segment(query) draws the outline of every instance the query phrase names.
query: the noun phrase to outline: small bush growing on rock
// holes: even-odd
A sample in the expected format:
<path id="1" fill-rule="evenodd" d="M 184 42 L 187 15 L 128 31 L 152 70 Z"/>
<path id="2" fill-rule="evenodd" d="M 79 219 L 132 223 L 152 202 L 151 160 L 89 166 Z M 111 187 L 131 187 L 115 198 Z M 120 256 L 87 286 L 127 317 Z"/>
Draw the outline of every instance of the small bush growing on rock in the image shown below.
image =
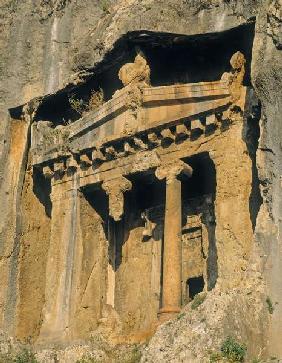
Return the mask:
<path id="1" fill-rule="evenodd" d="M 0 363 L 13 363 L 14 361 L 10 354 L 0 354 Z"/>
<path id="2" fill-rule="evenodd" d="M 214 352 L 210 354 L 210 363 L 212 363 L 219 362 L 222 358 L 222 357 L 221 353 L 218 352 Z"/>
<path id="3" fill-rule="evenodd" d="M 134 348 L 132 352 L 131 351 L 131 355 L 128 360 L 128 363 L 139 363 L 141 359 L 142 354 L 141 354 L 140 350 L 137 349 L 139 348 Z"/>
<path id="4" fill-rule="evenodd" d="M 68 99 L 70 107 L 77 113 L 81 116 L 90 111 L 96 110 L 96 109 L 104 103 L 104 93 L 102 89 L 97 90 L 93 90 L 88 101 L 86 101 L 82 98 L 78 98 L 75 94 L 70 95 Z"/>
<path id="5" fill-rule="evenodd" d="M 222 355 L 230 361 L 233 362 L 244 362 L 246 351 L 247 350 L 245 346 L 237 342 L 234 338 L 229 336 L 223 343 L 221 347 L 221 351 Z"/>
<path id="6" fill-rule="evenodd" d="M 109 12 L 110 4 L 111 3 L 107 0 L 100 0 L 100 5 L 103 11 L 105 12 Z"/>
<path id="7" fill-rule="evenodd" d="M 83 100 L 84 99 L 79 99 L 74 96 L 76 95 L 71 95 L 69 98 L 69 103 L 72 109 L 76 111 L 79 115 L 82 115 L 85 110 L 86 106 L 87 106 Z"/>
<path id="8" fill-rule="evenodd" d="M 183 312 L 177 315 L 177 320 L 178 320 L 182 319 L 185 315 L 185 313 Z"/>
<path id="9" fill-rule="evenodd" d="M 95 358 L 89 357 L 84 357 L 76 361 L 76 363 L 98 363 L 98 362 Z"/>
<path id="10" fill-rule="evenodd" d="M 191 309 L 195 310 L 196 309 L 203 303 L 206 298 L 207 294 L 205 293 L 200 293 L 195 296 L 191 305 Z"/>
<path id="11" fill-rule="evenodd" d="M 30 351 L 26 349 L 25 349 L 15 357 L 13 361 L 15 363 L 38 363 L 34 354 Z"/>
<path id="12" fill-rule="evenodd" d="M 104 93 L 103 89 L 100 88 L 98 91 L 93 90 L 91 93 L 91 95 L 88 104 L 88 109 L 90 110 L 94 110 L 96 109 L 103 104 L 104 100 Z"/>
<path id="13" fill-rule="evenodd" d="M 116 357 L 115 362 L 120 363 L 139 363 L 142 355 L 140 349 L 136 345 L 133 349 L 123 353 L 121 356 Z"/>
<path id="14" fill-rule="evenodd" d="M 272 314 L 273 314 L 274 310 L 274 307 L 271 299 L 269 298 L 271 297 L 267 297 L 266 300 L 267 305 L 269 313 Z"/>

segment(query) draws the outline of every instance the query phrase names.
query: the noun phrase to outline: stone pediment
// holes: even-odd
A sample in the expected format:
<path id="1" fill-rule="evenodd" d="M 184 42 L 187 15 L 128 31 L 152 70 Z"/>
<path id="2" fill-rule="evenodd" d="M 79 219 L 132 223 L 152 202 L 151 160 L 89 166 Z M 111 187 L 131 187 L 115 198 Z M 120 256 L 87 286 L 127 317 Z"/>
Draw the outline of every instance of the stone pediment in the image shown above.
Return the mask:
<path id="1" fill-rule="evenodd" d="M 74 139 L 81 136 L 94 129 L 99 129 L 98 134 L 105 138 L 114 139 L 126 135 L 129 120 L 127 112 L 136 108 L 136 115 L 137 123 L 131 125 L 133 130 L 137 132 L 169 123 L 181 118 L 188 117 L 192 117 L 228 104 L 230 95 L 227 83 L 224 81 L 217 81 L 215 82 L 206 82 L 156 87 L 138 87 L 130 86 L 126 87 L 122 90 L 110 100 L 103 105 L 95 112 L 89 114 L 84 118 L 80 119 L 70 126 L 70 139 Z M 135 108 L 134 100 L 137 104 Z M 158 112 L 154 112 L 157 108 Z"/>
<path id="2" fill-rule="evenodd" d="M 46 154 L 46 158 L 41 154 L 42 161 L 48 160 L 48 153 L 52 159 L 52 149 L 55 145 L 58 147 L 68 142 L 75 149 L 81 149 L 94 148 L 97 144 L 106 145 L 112 141 L 118 141 L 136 133 L 140 133 L 163 129 L 167 126 L 176 126 L 181 123 L 182 119 L 187 119 L 190 123 L 190 127 L 187 127 L 187 133 L 193 129 L 193 120 L 197 120 L 198 128 L 205 128 L 206 120 L 203 118 L 211 116 L 225 108 L 230 104 L 230 94 L 227 83 L 223 81 L 207 82 L 157 87 L 148 87 L 138 88 L 139 97 L 137 100 L 134 94 L 135 89 L 132 86 L 126 87 L 110 100 L 101 106 L 96 112 L 91 112 L 71 125 L 59 128 L 56 132 L 51 130 L 48 136 L 39 138 L 33 140 L 33 149 L 39 148 L 43 144 L 48 145 L 48 137 L 53 137 L 52 148 L 45 150 Z M 135 108 L 134 101 L 138 100 L 138 104 Z M 40 163 L 40 158 L 34 163 Z M 61 133 L 61 140 L 57 137 Z M 201 116 L 201 120 L 196 118 Z M 63 133 L 68 136 L 63 137 Z"/>
<path id="3" fill-rule="evenodd" d="M 116 91 L 113 97 L 95 110 L 89 112 L 84 116 L 70 125 L 53 128 L 46 122 L 33 123 L 32 136 L 33 165 L 60 165 L 59 170 L 66 170 L 69 165 L 76 166 L 80 165 L 84 168 L 127 156 L 142 151 L 154 149 L 160 147 L 166 147 L 172 143 L 180 143 L 186 140 L 193 142 L 199 138 L 209 135 L 217 130 L 221 132 L 225 130 L 227 125 L 231 123 L 231 110 L 236 104 L 240 109 L 244 109 L 245 89 L 242 85 L 242 75 L 244 71 L 244 56 L 238 52 L 232 57 L 240 60 L 241 66 L 236 65 L 231 73 L 225 73 L 219 81 L 167 85 L 169 86 L 151 87 L 148 82 L 138 80 L 128 84 L 120 90 Z M 134 63 L 129 63 L 122 67 L 134 67 Z"/>

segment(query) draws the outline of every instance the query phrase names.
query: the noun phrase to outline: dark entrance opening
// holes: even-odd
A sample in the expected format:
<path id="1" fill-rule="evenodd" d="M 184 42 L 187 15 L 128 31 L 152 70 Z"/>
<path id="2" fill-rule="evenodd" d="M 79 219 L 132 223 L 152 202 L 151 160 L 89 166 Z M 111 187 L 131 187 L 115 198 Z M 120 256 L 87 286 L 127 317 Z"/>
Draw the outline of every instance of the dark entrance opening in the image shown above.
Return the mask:
<path id="1" fill-rule="evenodd" d="M 203 276 L 199 276 L 197 277 L 189 278 L 186 283 L 187 293 L 187 300 L 193 300 L 195 296 L 196 295 L 203 291 L 205 285 Z"/>
<path id="2" fill-rule="evenodd" d="M 207 290 L 211 290 L 215 287 L 218 275 L 217 251 L 216 238 L 215 236 L 216 222 L 214 203 L 216 196 L 216 171 L 214 163 L 208 152 L 204 152 L 183 160 L 192 167 L 193 171 L 192 177 L 182 182 L 182 202 L 184 206 L 186 203 L 190 206 L 193 202 L 193 200 L 205 200 L 206 206 L 205 211 L 202 215 L 201 220 L 204 225 L 205 223 L 208 233 L 208 251 L 207 256 L 203 256 L 206 260 L 206 276 Z M 184 214 L 184 220 L 186 217 Z"/>

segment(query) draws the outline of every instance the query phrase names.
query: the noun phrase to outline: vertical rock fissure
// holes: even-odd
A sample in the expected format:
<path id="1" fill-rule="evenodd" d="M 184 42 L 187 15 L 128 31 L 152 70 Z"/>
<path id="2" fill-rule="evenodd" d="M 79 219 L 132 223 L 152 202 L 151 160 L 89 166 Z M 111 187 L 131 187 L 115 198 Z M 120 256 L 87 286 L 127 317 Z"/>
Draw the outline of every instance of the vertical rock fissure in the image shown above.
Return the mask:
<path id="1" fill-rule="evenodd" d="M 255 230 L 257 216 L 261 205 L 263 201 L 260 192 L 258 172 L 257 165 L 257 151 L 259 142 L 260 134 L 260 130 L 259 121 L 261 117 L 261 106 L 260 101 L 256 99 L 252 91 L 250 98 L 254 98 L 254 100 L 249 100 L 254 103 L 251 108 L 251 112 L 244 125 L 243 134 L 244 141 L 245 141 L 252 164 L 252 186 L 251 193 L 249 199 L 249 208 L 253 231 Z"/>

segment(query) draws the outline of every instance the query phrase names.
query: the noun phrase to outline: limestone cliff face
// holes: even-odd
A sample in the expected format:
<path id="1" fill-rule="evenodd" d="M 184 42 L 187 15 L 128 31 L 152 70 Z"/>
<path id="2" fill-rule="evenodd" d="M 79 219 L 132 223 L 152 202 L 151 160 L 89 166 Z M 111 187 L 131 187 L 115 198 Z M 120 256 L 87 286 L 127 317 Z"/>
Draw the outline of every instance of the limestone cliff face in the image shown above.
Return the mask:
<path id="1" fill-rule="evenodd" d="M 281 0 L 139 0 L 100 1 L 54 0 L 0 0 L 1 27 L 0 40 L 1 49 L 0 66 L 0 214 L 0 328 L 7 335 L 23 340 L 37 341 L 42 327 L 42 315 L 45 308 L 46 259 L 50 246 L 50 199 L 44 201 L 47 185 L 43 179 L 36 187 L 33 182 L 37 176 L 32 172 L 29 158 L 30 122 L 18 122 L 17 107 L 37 97 L 54 93 L 69 83 L 80 84 L 126 32 L 142 30 L 189 35 L 216 33 L 255 21 L 255 28 L 250 69 L 250 81 L 260 105 L 258 146 L 253 143 L 247 127 L 233 131 L 242 137 L 233 155 L 224 155 L 224 140 L 215 147 L 220 150 L 222 161 L 218 165 L 226 165 L 231 174 L 218 173 L 217 193 L 222 201 L 228 194 L 229 202 L 214 205 L 223 223 L 218 231 L 220 259 L 226 263 L 219 266 L 219 282 L 196 313 L 188 305 L 179 318 L 160 327 L 143 352 L 142 362 L 209 362 L 209 352 L 219 348 L 224 337 L 233 333 L 248 345 L 248 359 L 273 356 L 282 359 L 282 149 L 282 126 L 280 113 L 282 109 L 282 65 Z M 71 345 L 76 339 L 88 339 L 96 322 L 96 312 L 102 308 L 92 301 L 92 294 L 100 294 L 104 298 L 103 286 L 97 293 L 97 287 L 102 281 L 88 280 L 93 262 L 95 276 L 107 266 L 100 266 L 96 256 L 106 254 L 101 244 L 105 238 L 103 229 L 88 223 L 99 218 L 86 203 L 81 202 L 83 213 L 89 217 L 81 220 L 78 232 L 81 244 L 90 257 L 80 277 L 86 287 L 86 291 L 78 291 L 75 299 L 83 301 L 83 306 L 72 323 L 82 333 L 72 337 Z M 101 361 L 106 355 L 88 346 L 68 352 L 61 350 L 57 355 L 61 362 L 74 362 L 88 350 L 92 350 Z M 257 183 L 260 203 L 252 205 L 252 200 L 237 200 L 230 198 L 243 190 L 247 199 L 252 192 L 253 183 Z M 91 255 L 90 236 L 97 233 L 97 255 Z M 52 353 L 40 351 L 38 358 L 53 363 Z M 121 323 L 110 313 L 109 333 Z M 140 232 L 135 225 L 129 241 L 132 245 Z M 151 253 L 146 246 L 133 258 L 138 261 L 138 255 Z M 266 297 L 275 306 L 271 315 L 268 311 Z M 237 165 L 237 153 L 242 155 L 242 165 Z M 33 111 L 26 107 L 25 114 L 31 116 Z M 250 216 L 244 206 L 250 202 Z M 33 291 L 28 288 L 32 276 Z M 238 215 L 241 203 L 243 214 Z M 56 229 L 62 228 L 59 220 Z M 257 176 L 255 181 L 251 180 L 253 174 Z M 233 248 L 238 240 L 238 250 Z M 128 317 L 128 325 L 134 324 Z M 237 180 L 243 180 L 238 186 Z"/>

